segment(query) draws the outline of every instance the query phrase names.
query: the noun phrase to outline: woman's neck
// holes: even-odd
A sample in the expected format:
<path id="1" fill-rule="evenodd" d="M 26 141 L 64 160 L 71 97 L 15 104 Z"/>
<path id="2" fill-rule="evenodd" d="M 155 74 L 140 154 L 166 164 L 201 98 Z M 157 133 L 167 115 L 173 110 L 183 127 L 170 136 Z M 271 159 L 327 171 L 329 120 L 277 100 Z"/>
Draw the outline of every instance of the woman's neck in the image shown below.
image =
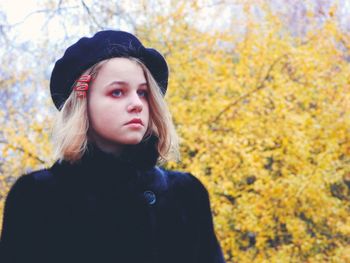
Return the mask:
<path id="1" fill-rule="evenodd" d="M 94 144 L 102 151 L 108 153 L 110 153 L 117 157 L 121 155 L 124 149 L 124 146 L 119 144 L 108 141 L 106 141 L 99 137 L 90 134 L 89 138 L 92 142 Z"/>

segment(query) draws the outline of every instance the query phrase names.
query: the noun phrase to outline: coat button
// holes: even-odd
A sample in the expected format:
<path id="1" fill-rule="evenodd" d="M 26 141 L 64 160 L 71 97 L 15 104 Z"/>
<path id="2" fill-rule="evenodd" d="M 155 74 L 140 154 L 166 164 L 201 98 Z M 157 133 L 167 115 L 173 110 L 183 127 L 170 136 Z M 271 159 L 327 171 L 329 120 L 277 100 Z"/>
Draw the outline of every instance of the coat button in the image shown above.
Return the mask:
<path id="1" fill-rule="evenodd" d="M 144 194 L 144 196 L 146 200 L 149 205 L 152 205 L 156 203 L 156 197 L 154 193 L 155 192 L 149 191 L 145 191 Z"/>

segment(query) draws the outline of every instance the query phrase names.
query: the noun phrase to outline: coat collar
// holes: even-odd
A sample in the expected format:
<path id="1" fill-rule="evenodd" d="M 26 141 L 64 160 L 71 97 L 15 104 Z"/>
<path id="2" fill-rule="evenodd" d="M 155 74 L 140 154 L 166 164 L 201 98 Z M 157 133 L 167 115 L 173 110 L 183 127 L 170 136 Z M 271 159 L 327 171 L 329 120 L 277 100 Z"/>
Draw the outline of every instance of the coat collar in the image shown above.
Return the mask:
<path id="1" fill-rule="evenodd" d="M 89 184 L 104 185 L 122 185 L 136 180 L 141 172 L 145 172 L 151 170 L 156 165 L 158 157 L 157 147 L 158 139 L 156 136 L 152 135 L 149 139 L 141 142 L 140 144 L 127 146 L 126 148 L 120 156 L 116 156 L 111 153 L 108 153 L 103 151 L 93 143 L 89 142 L 87 146 L 87 149 L 80 160 L 72 164 L 67 161 L 57 162 L 53 165 L 53 170 L 57 170 L 59 174 L 71 174 L 81 182 Z"/>

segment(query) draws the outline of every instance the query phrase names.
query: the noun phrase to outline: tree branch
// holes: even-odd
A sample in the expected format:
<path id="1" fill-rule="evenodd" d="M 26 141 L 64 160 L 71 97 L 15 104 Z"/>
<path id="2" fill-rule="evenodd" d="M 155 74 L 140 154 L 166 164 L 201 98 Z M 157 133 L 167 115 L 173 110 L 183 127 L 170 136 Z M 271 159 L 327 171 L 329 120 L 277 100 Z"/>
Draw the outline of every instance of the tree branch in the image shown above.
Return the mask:
<path id="1" fill-rule="evenodd" d="M 98 28 L 102 29 L 103 27 L 95 18 L 90 9 L 87 5 L 84 0 L 81 0 L 81 5 L 82 3 L 83 7 L 86 11 L 92 20 L 97 26 Z"/>
<path id="2" fill-rule="evenodd" d="M 225 107 L 211 122 L 212 123 L 216 123 L 224 113 L 226 113 L 230 108 L 235 106 L 243 100 L 262 89 L 266 87 L 265 85 L 266 81 L 270 78 L 270 74 L 273 69 L 275 66 L 282 58 L 287 56 L 287 54 L 285 54 L 276 59 L 270 66 L 264 78 L 256 88 L 248 92 L 237 99 Z"/>

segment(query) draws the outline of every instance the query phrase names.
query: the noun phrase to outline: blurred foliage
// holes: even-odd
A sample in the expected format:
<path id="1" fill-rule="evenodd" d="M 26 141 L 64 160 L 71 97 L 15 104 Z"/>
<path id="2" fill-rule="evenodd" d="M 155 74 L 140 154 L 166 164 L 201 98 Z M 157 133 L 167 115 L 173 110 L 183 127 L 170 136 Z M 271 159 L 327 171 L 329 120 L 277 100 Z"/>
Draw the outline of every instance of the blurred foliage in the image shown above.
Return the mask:
<path id="1" fill-rule="evenodd" d="M 182 163 L 167 163 L 168 168 L 190 171 L 206 185 L 210 194 L 216 233 L 228 262 L 350 262 L 350 113 L 349 109 L 350 93 L 350 34 L 340 21 L 341 8 L 324 1 L 285 1 L 283 8 L 275 1 L 142 1 L 130 6 L 124 1 L 112 4 L 95 1 L 47 1 L 45 7 L 52 18 L 70 24 L 78 19 L 91 32 L 104 28 L 119 28 L 135 32 L 145 43 L 162 51 L 165 55 L 170 67 L 170 81 L 167 97 L 181 140 Z M 52 113 L 48 101 L 31 102 L 32 108 L 23 110 L 24 102 L 15 104 L 16 92 L 2 104 L 8 106 L 1 108 L 1 166 L 0 185 L 2 201 L 15 178 L 26 171 L 49 165 L 51 148 L 49 138 Z M 39 60 L 34 62 L 43 68 L 36 85 L 32 86 L 33 80 L 26 84 L 32 97 L 40 91 L 49 99 L 46 61 L 52 61 L 60 55 L 67 43 L 56 50 L 51 49 L 55 43 L 43 42 Z M 27 68 L 8 76 L 8 84 L 0 88 L 0 92 L 18 91 L 21 87 Z M 65 41 L 70 42 L 74 37 L 76 28 L 66 32 Z M 16 62 L 8 61 L 9 66 Z"/>

